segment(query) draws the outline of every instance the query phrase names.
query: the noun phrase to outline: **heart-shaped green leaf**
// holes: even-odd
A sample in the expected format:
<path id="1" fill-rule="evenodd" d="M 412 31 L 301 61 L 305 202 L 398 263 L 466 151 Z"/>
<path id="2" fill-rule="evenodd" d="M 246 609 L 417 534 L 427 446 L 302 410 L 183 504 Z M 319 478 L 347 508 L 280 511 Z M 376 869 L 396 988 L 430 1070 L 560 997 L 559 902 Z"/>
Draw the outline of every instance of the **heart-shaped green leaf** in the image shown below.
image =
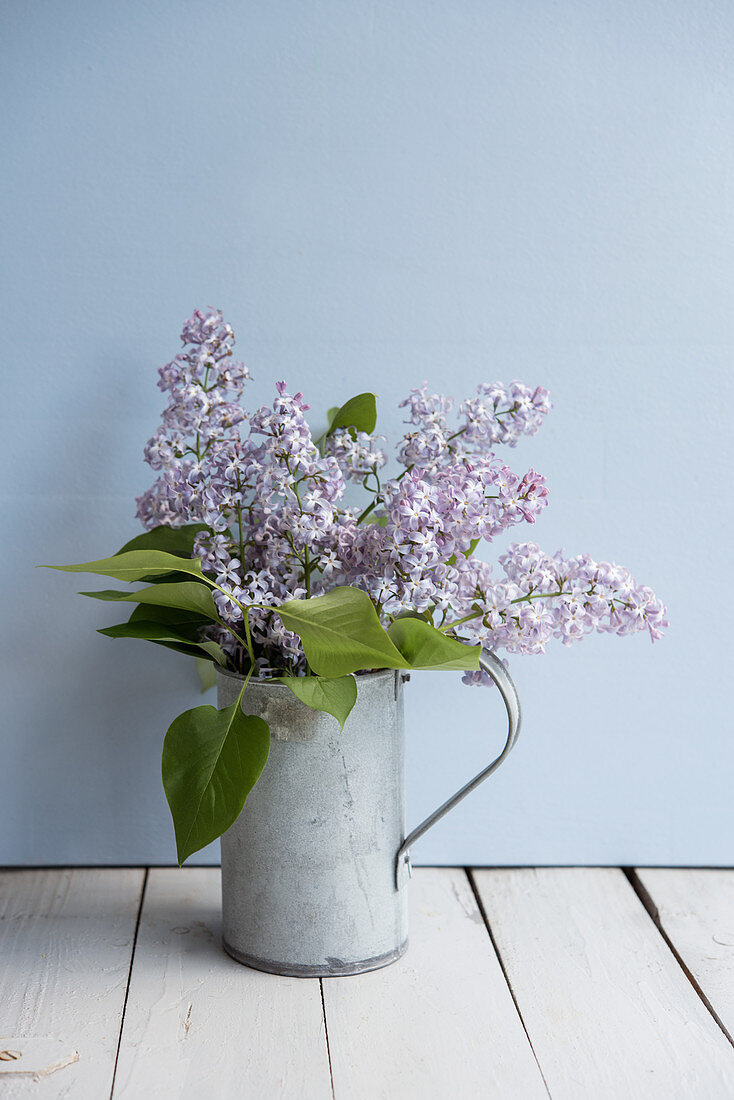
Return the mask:
<path id="1" fill-rule="evenodd" d="M 302 600 L 293 600 L 273 609 L 280 617 L 285 626 L 299 635 L 310 666 L 317 675 L 330 678 L 339 677 L 363 669 L 406 668 L 405 660 L 390 639 L 380 623 L 372 601 L 366 592 L 352 587 L 337 587 L 325 595 Z"/>
<path id="2" fill-rule="evenodd" d="M 479 668 L 478 662 L 482 646 L 470 646 L 449 637 L 421 618 L 409 616 L 396 619 L 389 627 L 387 632 L 391 640 L 402 655 L 406 663 L 404 667 L 415 669 L 458 670 L 475 670 Z"/>
<path id="3" fill-rule="evenodd" d="M 104 590 L 97 592 L 80 592 L 87 597 L 108 601 L 131 602 L 148 605 L 155 605 L 179 609 L 195 613 L 212 621 L 219 621 L 219 616 L 210 589 L 195 582 L 179 582 L 171 584 L 161 583 L 132 592 L 113 590 Z"/>
<path id="4" fill-rule="evenodd" d="M 149 575 L 159 575 L 176 571 L 204 579 L 200 564 L 200 559 L 187 559 L 157 550 L 134 550 L 122 553 L 106 559 L 67 566 L 49 566 L 49 568 L 69 572 L 87 572 L 111 577 L 118 580 L 134 582 L 145 579 Z"/>
<path id="5" fill-rule="evenodd" d="M 342 729 L 357 699 L 357 685 L 353 674 L 340 677 L 330 678 L 316 676 L 282 677 L 281 680 L 301 702 L 313 709 L 326 712 L 336 718 Z"/>
<path id="6" fill-rule="evenodd" d="M 327 430 L 327 435 L 339 428 L 353 428 L 357 431 L 372 433 L 376 425 L 377 416 L 376 397 L 375 393 L 362 393 L 350 399 L 329 417 L 329 426 Z"/>
<path id="7" fill-rule="evenodd" d="M 163 551 L 181 557 L 190 558 L 193 553 L 193 547 L 196 536 L 199 532 L 210 530 L 205 524 L 191 524 L 176 528 L 165 525 L 158 526 L 137 536 L 130 540 L 118 551 L 118 555 L 127 552 L 139 550 L 154 550 Z"/>
<path id="8" fill-rule="evenodd" d="M 212 640 L 206 639 L 195 641 L 171 627 L 154 621 L 138 620 L 100 629 L 97 632 L 112 638 L 133 638 L 151 641 L 190 655 L 195 655 L 199 652 L 205 653 L 218 664 L 222 666 L 226 665 L 226 657 L 220 646 Z"/>
<path id="9" fill-rule="evenodd" d="M 237 819 L 249 793 L 259 777 L 268 758 L 270 735 L 267 723 L 257 716 L 243 715 L 239 699 L 223 711 L 207 705 L 198 707 L 181 714 L 169 727 L 164 742 L 162 760 L 163 785 L 174 823 L 179 866 L 191 855 L 222 835 Z"/>

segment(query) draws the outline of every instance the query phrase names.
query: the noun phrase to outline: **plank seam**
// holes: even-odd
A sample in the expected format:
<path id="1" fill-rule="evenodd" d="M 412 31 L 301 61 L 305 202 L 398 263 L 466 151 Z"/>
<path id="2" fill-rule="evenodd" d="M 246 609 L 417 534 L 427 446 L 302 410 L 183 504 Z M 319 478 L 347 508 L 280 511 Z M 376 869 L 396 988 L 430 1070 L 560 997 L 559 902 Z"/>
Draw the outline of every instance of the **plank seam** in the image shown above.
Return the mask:
<path id="1" fill-rule="evenodd" d="M 469 884 L 483 920 L 492 946 L 500 966 L 504 978 L 534 1058 L 538 1067 L 539 1072 L 548 1096 L 552 1100 L 551 1093 L 536 1052 L 506 968 L 491 928 L 490 922 L 474 879 L 472 869 L 465 866 L 463 869 L 468 878 Z"/>
<path id="2" fill-rule="evenodd" d="M 133 969 L 138 936 L 149 873 L 150 868 L 146 867 L 143 879 L 136 921 L 134 931 L 125 993 L 123 1002 L 117 1046 L 110 1093 L 110 1100 L 113 1098 L 124 1027 Z"/>
<path id="3" fill-rule="evenodd" d="M 332 1099 L 335 1100 L 335 1095 L 334 1078 L 329 1038 L 325 1000 L 323 978 L 319 978 L 319 986 L 321 998 L 322 1010 L 322 1015 L 324 1026 L 327 1056 L 329 1065 Z"/>
<path id="4" fill-rule="evenodd" d="M 630 885 L 683 972 L 704 1005 L 729 1042 L 734 1046 L 734 1039 L 727 1029 L 700 985 L 682 957 L 664 926 L 658 909 L 652 897 L 637 874 L 635 868 L 623 866 L 622 870 Z"/>

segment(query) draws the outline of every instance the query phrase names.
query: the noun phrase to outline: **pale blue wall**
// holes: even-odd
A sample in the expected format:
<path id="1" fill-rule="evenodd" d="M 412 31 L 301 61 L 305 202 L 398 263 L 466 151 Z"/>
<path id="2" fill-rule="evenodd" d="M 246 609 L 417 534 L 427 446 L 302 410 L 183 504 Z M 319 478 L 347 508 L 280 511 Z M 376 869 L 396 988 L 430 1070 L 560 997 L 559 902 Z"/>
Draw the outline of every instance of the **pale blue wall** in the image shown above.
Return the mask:
<path id="1" fill-rule="evenodd" d="M 0 749 L 0 863 L 172 862 L 175 850 L 158 774 L 161 737 L 171 717 L 198 701 L 191 667 L 172 654 L 95 635 L 116 614 L 75 596 L 75 579 L 32 569 L 35 562 L 81 561 L 110 552 L 137 531 L 132 500 L 151 481 L 140 452 L 162 409 L 154 370 L 174 353 L 181 321 L 198 305 L 223 307 L 256 379 L 248 393 L 253 406 L 269 398 L 275 378 L 285 377 L 320 409 L 366 387 L 380 393 L 383 426 L 398 431 L 397 401 L 421 380 L 463 396 L 480 380 L 520 378 L 550 387 L 556 407 L 544 432 L 511 456 L 548 474 L 553 503 L 534 531 L 541 544 L 623 561 L 669 601 L 672 627 L 665 642 L 594 637 L 578 648 L 512 662 L 525 704 L 525 730 L 512 761 L 415 850 L 419 862 L 508 863 L 734 863 L 731 710 L 731 458 L 734 219 L 734 10 L 728 0 L 595 2 L 262 0 L 124 0 L 8 0 L 2 5 L 3 429 L 3 726 Z M 409 807 L 414 821 L 481 765 L 498 742 L 502 717 L 498 697 L 462 688 L 457 677 L 415 676 L 409 699 Z"/>

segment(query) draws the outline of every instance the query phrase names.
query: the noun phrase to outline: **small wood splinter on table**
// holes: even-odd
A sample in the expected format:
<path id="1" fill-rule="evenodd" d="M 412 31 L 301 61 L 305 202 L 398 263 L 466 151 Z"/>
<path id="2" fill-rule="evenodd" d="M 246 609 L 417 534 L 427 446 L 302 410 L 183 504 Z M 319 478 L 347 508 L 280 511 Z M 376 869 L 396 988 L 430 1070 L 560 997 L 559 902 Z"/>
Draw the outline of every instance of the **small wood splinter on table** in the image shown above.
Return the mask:
<path id="1" fill-rule="evenodd" d="M 21 1076 L 40 1078 L 45 1077 L 77 1061 L 79 1057 L 78 1051 L 72 1048 L 67 1041 L 51 1037 L 16 1037 L 12 1038 L 0 1038 L 0 1077 Z"/>

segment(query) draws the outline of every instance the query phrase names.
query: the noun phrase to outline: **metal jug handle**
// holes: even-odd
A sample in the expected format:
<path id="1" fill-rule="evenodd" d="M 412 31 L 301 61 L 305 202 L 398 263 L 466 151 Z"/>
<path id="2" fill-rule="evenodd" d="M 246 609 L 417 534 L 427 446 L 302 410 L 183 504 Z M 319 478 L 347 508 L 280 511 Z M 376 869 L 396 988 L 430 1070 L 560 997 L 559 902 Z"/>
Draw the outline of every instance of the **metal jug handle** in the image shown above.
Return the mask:
<path id="1" fill-rule="evenodd" d="M 410 847 L 436 823 L 495 771 L 501 764 L 514 746 L 518 738 L 521 725 L 521 708 L 517 687 L 506 668 L 494 653 L 486 650 L 480 655 L 479 665 L 493 680 L 500 692 L 506 708 L 508 717 L 508 734 L 503 750 L 490 764 L 460 789 L 410 833 L 399 848 L 396 859 L 396 886 L 399 890 L 411 876 Z"/>

